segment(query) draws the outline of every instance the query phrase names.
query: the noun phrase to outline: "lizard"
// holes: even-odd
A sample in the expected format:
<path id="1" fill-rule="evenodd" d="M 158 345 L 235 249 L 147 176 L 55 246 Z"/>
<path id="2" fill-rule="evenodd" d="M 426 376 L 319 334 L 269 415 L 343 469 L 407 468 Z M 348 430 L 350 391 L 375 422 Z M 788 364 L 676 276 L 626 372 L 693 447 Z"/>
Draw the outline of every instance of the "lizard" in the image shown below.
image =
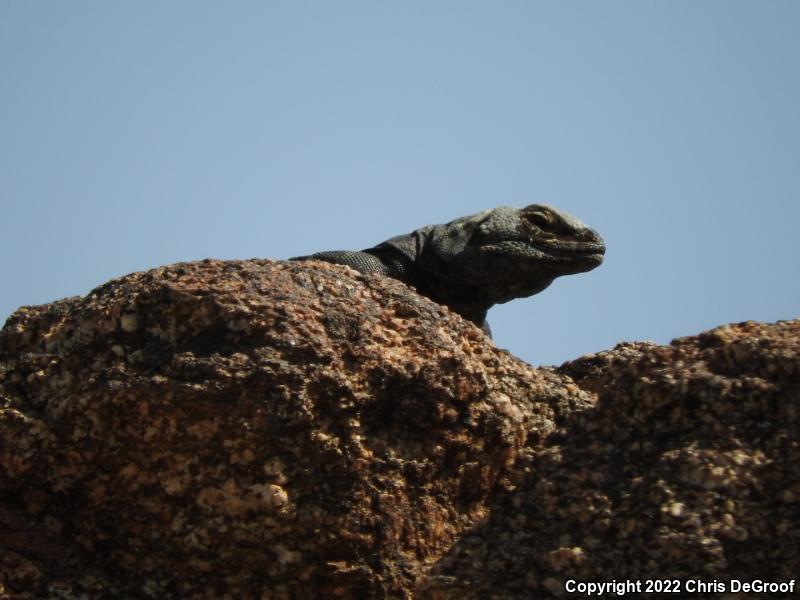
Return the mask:
<path id="1" fill-rule="evenodd" d="M 316 260 L 345 265 L 363 273 L 379 273 L 399 280 L 413 287 L 421 294 L 449 308 L 477 325 L 491 336 L 485 315 L 493 305 L 537 294 L 549 286 L 559 276 L 589 271 L 602 263 L 605 252 L 605 244 L 601 236 L 574 217 L 543 204 L 533 204 L 521 209 L 507 206 L 493 208 L 439 225 L 428 225 L 360 251 L 334 250 L 289 258 L 294 261 Z"/>

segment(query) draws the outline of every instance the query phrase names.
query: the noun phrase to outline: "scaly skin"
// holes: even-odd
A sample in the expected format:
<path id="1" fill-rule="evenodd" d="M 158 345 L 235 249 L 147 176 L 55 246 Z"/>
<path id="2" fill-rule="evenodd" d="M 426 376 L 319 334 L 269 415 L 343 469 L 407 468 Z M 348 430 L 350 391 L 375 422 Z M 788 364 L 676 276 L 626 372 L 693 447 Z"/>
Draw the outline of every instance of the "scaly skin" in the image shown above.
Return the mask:
<path id="1" fill-rule="evenodd" d="M 413 286 L 420 293 L 460 314 L 488 331 L 485 320 L 487 311 L 495 304 L 533 295 L 547 288 L 556 277 L 588 271 L 602 264 L 606 247 L 600 235 L 575 218 L 546 205 L 531 205 L 521 209 L 502 206 L 440 225 L 429 225 L 361 251 L 325 251 L 289 260 L 317 260 L 347 265 L 363 273 L 377 272 L 392 277 Z"/>

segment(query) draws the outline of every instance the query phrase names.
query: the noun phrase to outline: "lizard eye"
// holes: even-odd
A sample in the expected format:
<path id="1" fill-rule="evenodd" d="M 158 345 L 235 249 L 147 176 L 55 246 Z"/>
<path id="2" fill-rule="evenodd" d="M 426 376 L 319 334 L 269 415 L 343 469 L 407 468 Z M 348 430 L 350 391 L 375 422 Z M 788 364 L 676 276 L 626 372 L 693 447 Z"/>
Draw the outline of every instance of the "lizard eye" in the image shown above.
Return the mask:
<path id="1" fill-rule="evenodd" d="M 528 222 L 540 229 L 545 230 L 551 225 L 551 219 L 546 215 L 541 213 L 535 212 L 537 213 L 531 213 L 524 215 Z"/>

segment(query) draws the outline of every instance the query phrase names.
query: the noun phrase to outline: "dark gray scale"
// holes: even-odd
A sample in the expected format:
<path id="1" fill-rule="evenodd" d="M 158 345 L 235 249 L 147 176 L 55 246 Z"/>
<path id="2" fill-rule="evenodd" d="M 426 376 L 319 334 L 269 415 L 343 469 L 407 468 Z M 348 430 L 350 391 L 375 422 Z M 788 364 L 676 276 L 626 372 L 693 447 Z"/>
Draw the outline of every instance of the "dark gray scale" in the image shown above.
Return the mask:
<path id="1" fill-rule="evenodd" d="M 394 275 L 389 267 L 377 257 L 362 251 L 337 251 L 324 251 L 307 256 L 295 257 L 288 259 L 293 261 L 302 260 L 319 260 L 331 263 L 347 265 L 358 271 L 365 273 L 375 272 L 394 277 Z"/>
<path id="2" fill-rule="evenodd" d="M 325 251 L 289 260 L 319 260 L 346 265 L 365 273 L 376 272 L 398 279 L 416 288 L 418 292 L 447 307 L 488 330 L 485 321 L 487 310 L 495 304 L 536 294 L 545 289 L 559 276 L 589 271 L 602 263 L 605 245 L 600 235 L 573 217 L 546 205 L 532 205 L 524 208 L 500 207 L 457 219 L 446 224 L 425 226 L 410 233 L 392 238 L 374 247 L 359 251 Z"/>

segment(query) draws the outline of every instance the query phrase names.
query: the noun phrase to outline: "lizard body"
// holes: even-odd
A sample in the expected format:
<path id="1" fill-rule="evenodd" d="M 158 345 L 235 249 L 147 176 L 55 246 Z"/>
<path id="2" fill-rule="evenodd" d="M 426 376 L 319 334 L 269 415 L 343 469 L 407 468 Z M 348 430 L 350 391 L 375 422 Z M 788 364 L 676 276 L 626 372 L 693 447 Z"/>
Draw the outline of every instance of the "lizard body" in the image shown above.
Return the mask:
<path id="1" fill-rule="evenodd" d="M 533 295 L 547 288 L 556 277 L 588 271 L 601 264 L 606 248 L 601 236 L 575 218 L 546 205 L 531 205 L 521 209 L 502 206 L 457 219 L 445 224 L 424 226 L 410 233 L 392 238 L 376 246 L 360 251 L 325 251 L 289 260 L 317 260 L 347 265 L 363 273 L 377 272 L 400 280 L 414 287 L 420 293 L 460 314 L 488 331 L 485 321 L 487 310 L 495 304 Z"/>

